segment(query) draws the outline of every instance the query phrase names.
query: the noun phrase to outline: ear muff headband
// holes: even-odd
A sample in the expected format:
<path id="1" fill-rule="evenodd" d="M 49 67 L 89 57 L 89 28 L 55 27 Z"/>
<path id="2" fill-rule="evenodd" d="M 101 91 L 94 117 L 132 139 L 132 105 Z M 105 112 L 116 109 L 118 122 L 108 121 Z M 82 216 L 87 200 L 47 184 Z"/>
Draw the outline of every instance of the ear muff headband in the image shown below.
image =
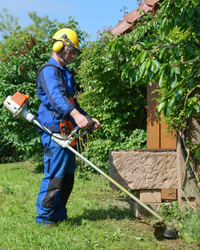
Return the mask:
<path id="1" fill-rule="evenodd" d="M 64 43 L 68 45 L 69 44 L 71 43 L 70 39 L 68 39 L 66 34 L 64 34 L 60 37 L 61 41 L 57 41 L 53 46 L 53 51 L 57 53 L 60 53 L 63 47 Z"/>
<path id="2" fill-rule="evenodd" d="M 52 48 L 54 52 L 59 53 L 60 53 L 63 47 L 63 42 L 62 41 L 58 41 L 54 43 L 53 48 Z"/>

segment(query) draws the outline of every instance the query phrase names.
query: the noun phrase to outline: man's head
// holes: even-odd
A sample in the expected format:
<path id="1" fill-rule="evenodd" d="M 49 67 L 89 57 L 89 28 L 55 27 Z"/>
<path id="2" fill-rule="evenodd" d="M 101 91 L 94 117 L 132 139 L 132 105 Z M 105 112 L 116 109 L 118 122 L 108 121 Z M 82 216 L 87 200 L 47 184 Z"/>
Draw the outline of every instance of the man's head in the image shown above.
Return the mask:
<path id="1" fill-rule="evenodd" d="M 53 52 L 55 52 L 58 56 L 59 57 L 60 56 L 65 63 L 65 64 L 69 64 L 81 53 L 79 49 L 78 50 L 79 44 L 79 40 L 77 34 L 73 30 L 66 28 L 65 28 L 56 32 L 53 37 Z"/>

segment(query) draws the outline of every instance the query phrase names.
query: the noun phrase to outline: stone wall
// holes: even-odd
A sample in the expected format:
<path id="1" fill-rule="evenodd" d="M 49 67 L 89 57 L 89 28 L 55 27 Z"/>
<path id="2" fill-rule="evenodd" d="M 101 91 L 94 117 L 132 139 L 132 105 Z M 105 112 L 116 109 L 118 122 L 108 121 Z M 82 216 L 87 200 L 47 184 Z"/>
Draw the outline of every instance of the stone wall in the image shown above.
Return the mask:
<path id="1" fill-rule="evenodd" d="M 143 151 L 140 152 L 132 150 L 130 151 L 109 151 L 109 174 L 111 178 L 112 178 L 126 189 L 135 190 L 169 189 L 173 189 L 178 187 L 177 172 L 177 156 L 176 152 L 172 151 L 157 152 Z M 110 186 L 114 189 L 118 189 L 114 184 L 110 183 Z"/>

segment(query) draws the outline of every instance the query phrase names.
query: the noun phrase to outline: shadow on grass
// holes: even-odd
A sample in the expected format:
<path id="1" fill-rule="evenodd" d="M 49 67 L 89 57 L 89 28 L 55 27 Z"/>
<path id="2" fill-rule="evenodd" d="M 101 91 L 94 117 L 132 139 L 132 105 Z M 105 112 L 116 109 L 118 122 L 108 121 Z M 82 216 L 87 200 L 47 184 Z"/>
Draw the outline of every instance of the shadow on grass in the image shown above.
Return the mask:
<path id="1" fill-rule="evenodd" d="M 115 206 L 109 206 L 109 208 L 107 209 L 103 209 L 101 208 L 96 210 L 92 209 L 85 209 L 83 214 L 78 216 L 69 218 L 68 221 L 71 225 L 78 225 L 76 226 L 83 225 L 83 224 L 85 220 L 95 221 L 111 219 L 112 220 L 122 220 L 127 219 L 130 221 L 135 221 L 140 222 L 145 224 L 149 224 L 148 223 L 140 221 L 134 217 L 133 213 L 128 209 L 121 209 Z"/>

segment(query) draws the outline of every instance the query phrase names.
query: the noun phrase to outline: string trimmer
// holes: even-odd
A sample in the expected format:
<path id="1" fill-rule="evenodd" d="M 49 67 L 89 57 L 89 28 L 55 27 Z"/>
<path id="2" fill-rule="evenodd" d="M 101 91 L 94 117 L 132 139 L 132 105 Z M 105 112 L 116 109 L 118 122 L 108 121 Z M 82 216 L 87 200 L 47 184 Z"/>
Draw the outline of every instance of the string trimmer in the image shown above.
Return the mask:
<path id="1" fill-rule="evenodd" d="M 31 122 L 35 124 L 48 134 L 51 135 L 52 139 L 63 148 L 67 148 L 84 161 L 102 175 L 115 185 L 125 193 L 132 199 L 140 205 L 160 221 L 158 222 L 161 223 L 165 226 L 166 230 L 166 233 L 170 231 L 173 236 L 172 232 L 174 232 L 169 223 L 163 218 L 155 212 L 149 207 L 143 203 L 136 197 L 109 176 L 88 160 L 84 157 L 72 147 L 70 145 L 73 140 L 79 137 L 81 137 L 88 133 L 92 130 L 94 124 L 91 124 L 91 127 L 82 133 L 78 133 L 80 129 L 78 126 L 74 128 L 70 135 L 67 138 L 58 133 L 53 133 L 39 122 L 35 116 L 28 111 L 28 103 L 29 95 L 24 95 L 19 92 L 17 92 L 12 96 L 8 96 L 4 102 L 4 107 L 16 118 L 24 118 L 29 122 Z"/>

